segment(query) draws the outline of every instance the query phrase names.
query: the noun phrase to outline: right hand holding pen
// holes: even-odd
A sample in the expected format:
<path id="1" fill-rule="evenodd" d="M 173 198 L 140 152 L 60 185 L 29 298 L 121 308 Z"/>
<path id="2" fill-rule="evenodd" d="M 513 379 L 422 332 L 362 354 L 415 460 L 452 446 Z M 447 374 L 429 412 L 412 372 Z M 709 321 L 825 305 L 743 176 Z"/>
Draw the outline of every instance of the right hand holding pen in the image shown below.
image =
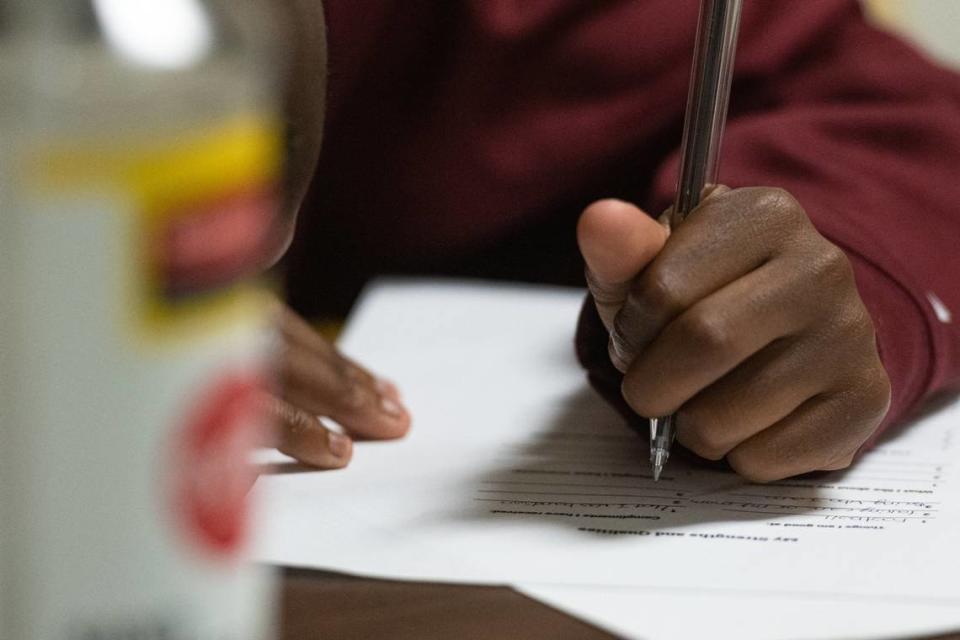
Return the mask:
<path id="1" fill-rule="evenodd" d="M 402 437 L 410 428 L 410 415 L 403 406 L 397 388 L 391 383 L 375 376 L 344 356 L 291 309 L 284 307 L 277 316 L 281 348 L 276 357 L 279 390 L 265 398 L 267 408 L 276 425 L 276 446 L 282 452 L 306 464 L 323 469 L 341 468 L 350 463 L 353 439 L 392 439 Z M 328 428 L 320 418 L 332 419 L 344 429 L 342 434 Z"/>
<path id="2" fill-rule="evenodd" d="M 587 279 L 600 317 L 610 335 L 609 359 L 624 375 L 620 393 L 636 414 L 650 418 L 676 413 L 677 440 L 692 452 L 711 460 L 725 459 L 742 476 L 761 483 L 813 471 L 845 468 L 883 419 L 890 402 L 890 382 L 878 354 L 873 322 L 856 288 L 852 266 L 843 251 L 819 234 L 798 202 L 783 190 L 764 187 L 735 189 L 716 187 L 677 229 L 671 230 L 628 203 L 607 200 L 596 203 L 584 212 L 578 226 L 578 240 L 587 265 Z"/>

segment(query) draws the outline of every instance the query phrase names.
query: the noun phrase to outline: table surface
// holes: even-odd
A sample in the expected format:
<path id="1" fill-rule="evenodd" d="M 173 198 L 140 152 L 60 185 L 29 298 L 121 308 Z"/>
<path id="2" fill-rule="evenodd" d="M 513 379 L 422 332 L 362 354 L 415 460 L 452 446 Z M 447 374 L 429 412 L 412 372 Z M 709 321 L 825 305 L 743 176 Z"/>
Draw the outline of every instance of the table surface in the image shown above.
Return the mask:
<path id="1" fill-rule="evenodd" d="M 359 578 L 326 572 L 284 569 L 282 581 L 280 640 L 327 640 L 381 638 L 392 640 L 492 640 L 514 638 L 529 640 L 608 640 L 616 637 L 504 587 L 466 586 L 400 582 Z"/>
<path id="2" fill-rule="evenodd" d="M 328 572 L 287 569 L 283 571 L 280 640 L 355 640 L 382 638 L 393 640 L 491 640 L 516 638 L 526 640 L 608 640 L 616 637 L 505 587 L 494 587 L 416 583 L 359 578 Z M 959 633 L 924 637 L 924 640 L 960 640 Z"/>

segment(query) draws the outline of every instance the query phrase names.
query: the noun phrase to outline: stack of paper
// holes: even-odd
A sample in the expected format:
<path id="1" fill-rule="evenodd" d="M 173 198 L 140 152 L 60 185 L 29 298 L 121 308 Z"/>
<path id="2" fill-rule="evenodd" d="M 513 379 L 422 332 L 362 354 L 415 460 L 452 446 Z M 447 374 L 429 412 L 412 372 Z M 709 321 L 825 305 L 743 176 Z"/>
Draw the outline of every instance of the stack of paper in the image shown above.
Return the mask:
<path id="1" fill-rule="evenodd" d="M 368 290 L 341 343 L 345 352 L 397 382 L 415 419 L 412 433 L 402 442 L 358 443 L 352 465 L 345 471 L 277 474 L 260 479 L 267 506 L 265 535 L 257 552 L 260 560 L 290 566 L 313 567 L 388 578 L 515 585 L 524 592 L 624 635 L 647 638 L 727 637 L 738 638 L 888 637 L 960 627 L 960 482 L 955 461 L 960 430 L 960 408 L 953 406 L 889 439 L 851 470 L 758 486 L 729 472 L 693 466 L 675 455 L 658 484 L 651 480 L 645 441 L 624 427 L 622 419 L 589 389 L 573 354 L 573 334 L 582 291 L 442 282 L 386 282 Z"/>

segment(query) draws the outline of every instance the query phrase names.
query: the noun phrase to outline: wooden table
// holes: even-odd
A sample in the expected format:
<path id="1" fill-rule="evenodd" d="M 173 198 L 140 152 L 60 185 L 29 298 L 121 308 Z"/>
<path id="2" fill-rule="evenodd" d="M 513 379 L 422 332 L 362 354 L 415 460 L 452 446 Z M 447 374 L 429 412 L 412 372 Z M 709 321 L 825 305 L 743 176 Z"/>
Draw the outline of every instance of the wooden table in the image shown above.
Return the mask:
<path id="1" fill-rule="evenodd" d="M 283 574 L 280 640 L 356 640 L 384 638 L 390 640 L 487 640 L 511 639 L 534 640 L 611 640 L 614 636 L 504 587 L 459 586 L 372 580 L 319 571 L 287 570 Z M 927 637 L 923 640 L 960 640 L 960 633 Z"/>
<path id="2" fill-rule="evenodd" d="M 282 583 L 281 628 L 280 640 L 328 640 L 382 638 L 392 640 L 494 640 L 515 638 L 526 640 L 610 640 L 613 636 L 504 587 L 459 586 L 371 580 L 318 571 L 285 570 Z"/>

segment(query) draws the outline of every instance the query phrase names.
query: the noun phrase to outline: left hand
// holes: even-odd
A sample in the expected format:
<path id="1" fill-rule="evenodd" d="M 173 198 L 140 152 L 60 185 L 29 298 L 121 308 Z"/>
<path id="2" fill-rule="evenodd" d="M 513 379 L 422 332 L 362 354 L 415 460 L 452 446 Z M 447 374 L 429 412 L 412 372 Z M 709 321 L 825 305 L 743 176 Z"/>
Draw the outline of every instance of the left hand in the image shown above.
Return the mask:
<path id="1" fill-rule="evenodd" d="M 401 402 L 399 391 L 393 384 L 372 374 L 365 368 L 345 356 L 291 309 L 282 306 L 277 315 L 279 346 L 275 359 L 278 388 L 272 392 L 266 391 L 261 398 L 264 407 L 276 426 L 274 447 L 305 464 L 322 469 L 338 469 L 347 466 L 351 460 L 354 439 L 383 440 L 399 438 L 405 435 L 410 426 L 411 417 Z M 342 428 L 342 432 L 331 430 L 324 419 L 334 420 Z"/>
<path id="2" fill-rule="evenodd" d="M 610 358 L 624 375 L 622 393 L 627 403 L 641 416 L 656 417 L 676 412 L 678 442 L 706 459 L 726 459 L 739 474 L 753 481 L 766 482 L 816 470 L 846 468 L 886 414 L 890 400 L 890 382 L 878 355 L 872 321 L 858 294 L 850 264 L 845 253 L 818 233 L 796 200 L 778 188 L 715 188 L 682 225 L 672 230 L 627 203 L 609 200 L 596 203 L 584 212 L 578 226 L 578 240 L 587 265 L 587 279 L 600 316 L 611 335 Z"/>

